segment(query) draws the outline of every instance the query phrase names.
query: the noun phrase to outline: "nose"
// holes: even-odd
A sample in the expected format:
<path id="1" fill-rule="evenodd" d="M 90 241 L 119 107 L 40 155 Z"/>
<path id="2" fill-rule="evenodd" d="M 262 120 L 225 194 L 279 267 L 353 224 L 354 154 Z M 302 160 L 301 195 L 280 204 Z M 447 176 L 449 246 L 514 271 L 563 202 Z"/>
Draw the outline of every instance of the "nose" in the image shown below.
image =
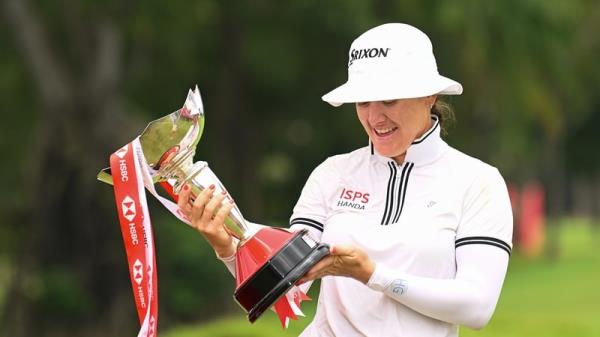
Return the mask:
<path id="1" fill-rule="evenodd" d="M 385 110 L 382 103 L 380 102 L 371 102 L 368 107 L 368 120 L 371 125 L 377 125 L 386 122 L 387 119 L 387 115 L 385 114 Z"/>

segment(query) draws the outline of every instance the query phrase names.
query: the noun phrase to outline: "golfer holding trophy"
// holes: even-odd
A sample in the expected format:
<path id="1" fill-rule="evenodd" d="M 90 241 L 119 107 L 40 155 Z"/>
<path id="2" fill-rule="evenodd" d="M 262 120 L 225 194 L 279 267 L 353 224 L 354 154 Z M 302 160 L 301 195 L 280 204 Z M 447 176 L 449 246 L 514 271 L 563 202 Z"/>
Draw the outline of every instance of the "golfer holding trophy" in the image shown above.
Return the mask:
<path id="1" fill-rule="evenodd" d="M 154 194 L 175 214 L 198 229 L 236 276 L 235 298 L 248 313 L 252 322 L 272 304 L 284 325 L 299 312 L 298 305 L 305 295 L 292 285 L 322 279 L 316 315 L 300 337 L 367 336 L 398 336 L 457 337 L 459 325 L 480 329 L 491 320 L 501 291 L 512 249 L 512 212 L 505 182 L 496 168 L 451 147 L 440 135 L 453 111 L 438 98 L 443 95 L 461 95 L 462 84 L 439 74 L 431 42 L 425 33 L 407 24 L 391 23 L 372 28 L 355 39 L 342 65 L 348 69 L 348 81 L 321 98 L 333 106 L 352 103 L 370 144 L 345 154 L 329 157 L 315 169 L 307 181 L 291 217 L 290 225 L 296 232 L 250 224 L 227 198 L 225 190 L 203 161 L 193 164 L 191 160 L 203 126 L 203 111 L 198 91 L 191 92 L 183 109 L 150 124 L 141 136 L 111 156 L 111 169 L 124 239 L 127 247 L 131 278 L 142 327 L 141 336 L 150 336 L 155 330 L 156 280 L 151 228 L 147 223 L 143 185 Z M 158 182 L 180 197 L 178 206 L 154 193 L 154 182 Z M 329 243 L 331 248 L 312 239 Z"/>

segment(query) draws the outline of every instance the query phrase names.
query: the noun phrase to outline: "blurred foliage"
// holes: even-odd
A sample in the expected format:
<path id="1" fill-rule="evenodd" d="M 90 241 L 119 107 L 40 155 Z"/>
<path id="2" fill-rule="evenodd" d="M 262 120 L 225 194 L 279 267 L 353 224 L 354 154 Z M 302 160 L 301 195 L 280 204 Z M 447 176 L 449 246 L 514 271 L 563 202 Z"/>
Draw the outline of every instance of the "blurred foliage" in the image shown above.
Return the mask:
<path id="1" fill-rule="evenodd" d="M 0 332 L 13 336 L 96 335 L 132 335 L 138 330 L 111 188 L 94 181 L 97 170 L 108 165 L 108 154 L 136 136 L 148 122 L 173 111 L 182 105 L 188 88 L 198 84 L 205 102 L 206 128 L 195 159 L 209 161 L 248 219 L 271 225 L 285 226 L 294 204 L 310 171 L 328 156 L 353 150 L 368 143 L 350 105 L 335 109 L 320 101 L 320 96 L 345 81 L 348 46 L 358 34 L 382 22 L 399 21 L 416 25 L 432 38 L 440 72 L 463 83 L 465 94 L 450 98 L 458 119 L 447 140 L 455 147 L 499 167 L 508 180 L 541 179 L 557 199 L 567 175 L 594 176 L 599 170 L 598 156 L 590 154 L 600 141 L 593 127 L 598 124 L 600 69 L 596 60 L 600 50 L 600 3 L 592 0 L 473 1 L 469 0 L 385 1 L 315 1 L 282 2 L 262 0 L 224 2 L 212 0 L 180 1 L 1 0 L 0 59 L 0 102 L 5 112 L 0 127 L 1 175 L 5 177 L 0 202 L 0 300 Z M 157 203 L 151 202 L 158 252 L 161 326 L 215 317 L 236 307 L 230 296 L 234 282 L 196 233 L 171 218 Z"/>

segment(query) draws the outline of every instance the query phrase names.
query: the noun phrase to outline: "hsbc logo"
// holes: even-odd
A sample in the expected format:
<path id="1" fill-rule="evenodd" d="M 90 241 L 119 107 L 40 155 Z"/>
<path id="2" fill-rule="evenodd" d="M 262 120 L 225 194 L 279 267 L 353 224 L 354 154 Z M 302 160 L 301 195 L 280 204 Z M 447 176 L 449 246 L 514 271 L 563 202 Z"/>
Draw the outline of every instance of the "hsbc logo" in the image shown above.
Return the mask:
<path id="1" fill-rule="evenodd" d="M 128 151 L 129 144 L 124 146 L 118 150 L 114 153 L 119 159 L 118 161 L 120 174 L 120 180 L 123 182 L 128 182 L 128 167 L 127 162 L 124 158 Z"/>
<path id="2" fill-rule="evenodd" d="M 131 198 L 131 197 L 127 196 L 123 199 L 122 204 L 122 212 L 124 217 L 129 221 L 133 221 L 136 215 L 135 201 Z"/>
<path id="3" fill-rule="evenodd" d="M 149 320 L 149 329 L 148 334 L 150 337 L 154 337 L 155 335 L 155 330 L 156 330 L 155 326 L 156 321 L 153 315 L 152 314 Z"/>
<path id="4" fill-rule="evenodd" d="M 134 261 L 132 272 L 133 270 L 133 277 L 135 282 L 140 286 L 143 280 L 143 265 L 139 259 L 136 259 L 135 263 Z"/>
<path id="5" fill-rule="evenodd" d="M 126 154 L 128 150 L 128 144 L 127 144 L 115 152 L 116 155 L 121 159 L 123 159 Z"/>

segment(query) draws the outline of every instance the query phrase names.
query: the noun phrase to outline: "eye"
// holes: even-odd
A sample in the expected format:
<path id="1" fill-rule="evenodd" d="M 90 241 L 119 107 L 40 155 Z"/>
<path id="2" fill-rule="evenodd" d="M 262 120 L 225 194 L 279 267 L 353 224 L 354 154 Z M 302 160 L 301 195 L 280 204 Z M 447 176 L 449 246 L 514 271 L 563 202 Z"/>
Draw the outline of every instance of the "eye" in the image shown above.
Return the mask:
<path id="1" fill-rule="evenodd" d="M 398 100 L 385 100 L 387 101 L 382 101 L 382 103 L 386 106 L 390 106 L 394 105 L 397 101 Z"/>
<path id="2" fill-rule="evenodd" d="M 358 102 L 355 104 L 359 107 L 363 107 L 361 108 L 368 107 L 370 103 L 371 102 Z"/>

